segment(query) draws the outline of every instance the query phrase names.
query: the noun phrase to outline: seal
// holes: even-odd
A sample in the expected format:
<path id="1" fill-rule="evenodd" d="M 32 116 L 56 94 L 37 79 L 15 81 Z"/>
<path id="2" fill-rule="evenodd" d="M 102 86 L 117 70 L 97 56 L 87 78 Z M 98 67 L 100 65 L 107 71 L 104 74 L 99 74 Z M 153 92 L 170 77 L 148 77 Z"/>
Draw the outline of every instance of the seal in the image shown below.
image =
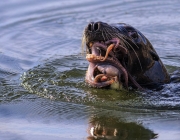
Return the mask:
<path id="1" fill-rule="evenodd" d="M 86 58 L 89 62 L 88 71 L 87 69 L 85 80 L 90 86 L 100 88 L 104 87 L 108 87 L 116 83 L 119 87 L 123 87 L 127 88 L 130 86 L 134 88 L 143 89 L 143 87 L 151 87 L 158 86 L 162 84 L 170 82 L 170 77 L 165 67 L 162 62 L 157 53 L 148 39 L 139 31 L 133 27 L 125 23 L 109 24 L 102 22 L 90 22 L 85 28 L 83 34 L 83 42 L 86 46 L 87 53 Z"/>

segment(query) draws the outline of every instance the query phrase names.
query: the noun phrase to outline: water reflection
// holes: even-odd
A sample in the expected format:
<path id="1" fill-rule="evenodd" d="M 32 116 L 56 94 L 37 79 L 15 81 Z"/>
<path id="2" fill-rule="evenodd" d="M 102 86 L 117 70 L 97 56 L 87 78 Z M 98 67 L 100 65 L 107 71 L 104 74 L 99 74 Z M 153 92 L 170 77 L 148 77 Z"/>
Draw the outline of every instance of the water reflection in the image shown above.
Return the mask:
<path id="1" fill-rule="evenodd" d="M 136 122 L 129 122 L 121 121 L 120 119 L 113 116 L 98 116 L 94 117 L 91 117 L 90 119 L 89 130 L 90 136 L 87 137 L 87 140 L 121 140 L 119 139 L 126 140 L 132 140 L 136 139 L 140 140 L 140 139 L 144 140 L 148 140 L 157 138 L 158 134 L 155 134 L 153 131 L 146 128 L 143 125 L 135 123 Z"/>

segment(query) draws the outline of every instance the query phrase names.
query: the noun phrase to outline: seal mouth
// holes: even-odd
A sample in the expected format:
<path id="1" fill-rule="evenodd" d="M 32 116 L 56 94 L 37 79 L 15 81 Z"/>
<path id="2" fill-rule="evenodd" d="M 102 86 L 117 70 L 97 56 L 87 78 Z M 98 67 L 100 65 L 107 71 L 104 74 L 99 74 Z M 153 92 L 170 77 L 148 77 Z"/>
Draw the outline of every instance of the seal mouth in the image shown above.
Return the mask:
<path id="1" fill-rule="evenodd" d="M 114 39 L 103 42 L 103 41 L 90 42 L 89 45 L 90 52 L 86 55 L 86 58 L 89 62 L 89 66 L 86 75 L 86 79 L 85 77 L 86 82 L 90 84 L 91 86 L 99 88 L 104 87 L 111 86 L 113 85 L 115 89 L 120 89 L 123 87 L 128 87 L 128 75 L 127 71 L 121 63 L 116 57 L 114 53 L 116 51 L 120 49 L 123 55 L 127 55 L 127 50 L 121 45 L 119 40 L 118 38 L 114 38 Z"/>

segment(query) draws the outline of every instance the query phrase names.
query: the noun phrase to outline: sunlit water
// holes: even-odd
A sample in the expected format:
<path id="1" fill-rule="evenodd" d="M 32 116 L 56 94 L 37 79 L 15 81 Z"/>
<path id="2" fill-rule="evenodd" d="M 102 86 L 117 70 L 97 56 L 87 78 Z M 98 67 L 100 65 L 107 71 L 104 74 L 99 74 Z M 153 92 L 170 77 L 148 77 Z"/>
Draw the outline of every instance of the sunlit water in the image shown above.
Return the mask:
<path id="1" fill-rule="evenodd" d="M 108 139 L 141 139 L 178 140 L 180 139 L 180 82 L 178 81 L 165 85 L 160 90 L 147 90 L 146 92 L 130 91 L 131 92 L 102 89 L 96 89 L 88 87 L 84 82 L 84 76 L 86 72 L 88 64 L 81 52 L 81 40 L 84 27 L 91 21 L 103 21 L 109 23 L 125 22 L 135 27 L 143 33 L 151 42 L 161 58 L 170 73 L 180 68 L 180 36 L 179 32 L 180 18 L 180 5 L 178 0 L 168 1 L 138 1 L 134 0 L 124 1 L 116 1 L 90 0 L 86 1 L 60 0 L 62 1 L 54 0 L 48 1 L 40 0 L 36 1 L 32 0 L 25 1 L 21 0 L 0 1 L 0 10 L 1 14 L 0 23 L 0 104 L 0 139 L 5 140 L 30 140 L 34 139 L 55 140 L 59 139 L 66 140 L 93 140 L 90 134 L 90 128 L 98 124 L 102 125 L 108 129 L 118 131 L 118 137 L 109 136 Z M 175 76 L 179 76 L 178 72 Z"/>

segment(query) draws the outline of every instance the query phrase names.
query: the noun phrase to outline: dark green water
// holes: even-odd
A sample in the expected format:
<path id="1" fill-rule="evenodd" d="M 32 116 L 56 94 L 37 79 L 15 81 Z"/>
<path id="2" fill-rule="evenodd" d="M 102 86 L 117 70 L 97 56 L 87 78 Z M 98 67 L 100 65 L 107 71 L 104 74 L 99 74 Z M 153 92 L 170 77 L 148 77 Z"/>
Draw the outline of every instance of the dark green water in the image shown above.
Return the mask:
<path id="1" fill-rule="evenodd" d="M 105 137 L 99 136 L 103 139 L 117 140 L 121 139 L 134 140 L 148 140 L 152 139 L 163 140 L 180 140 L 180 82 L 171 83 L 164 86 L 161 90 L 157 91 L 150 90 L 145 92 L 131 91 L 131 92 L 90 88 L 84 82 L 84 77 L 88 64 L 84 56 L 81 55 L 81 40 L 84 27 L 91 21 L 102 21 L 110 23 L 125 22 L 137 28 L 151 41 L 169 72 L 180 69 L 180 36 L 179 31 L 180 19 L 179 0 L 165 1 L 141 1 L 136 0 L 126 1 L 116 1 L 90 0 L 86 1 L 60 0 L 62 1 L 54 0 L 49 1 L 45 0 L 29 0 L 25 1 L 21 0 L 0 1 L 0 10 L 1 14 L 0 23 L 0 105 L 0 139 L 5 140 L 37 140 L 41 139 L 46 140 L 91 140 L 96 139 L 90 135 L 91 128 L 95 126 L 102 126 L 106 130 L 114 132 L 118 136 L 109 135 Z"/>

